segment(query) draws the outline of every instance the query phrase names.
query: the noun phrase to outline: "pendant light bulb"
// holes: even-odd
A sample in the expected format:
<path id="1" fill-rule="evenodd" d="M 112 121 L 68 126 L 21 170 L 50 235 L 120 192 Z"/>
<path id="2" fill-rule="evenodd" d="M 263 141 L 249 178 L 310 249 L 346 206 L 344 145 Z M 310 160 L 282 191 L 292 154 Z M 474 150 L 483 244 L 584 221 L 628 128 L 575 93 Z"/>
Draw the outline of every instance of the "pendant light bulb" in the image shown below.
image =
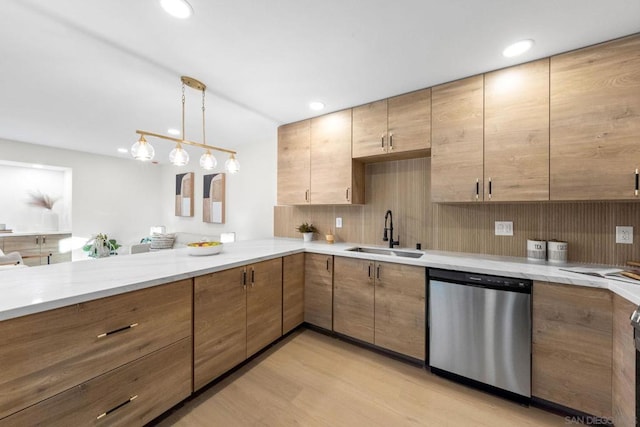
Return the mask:
<path id="1" fill-rule="evenodd" d="M 231 154 L 229 159 L 226 160 L 225 164 L 225 168 L 228 173 L 233 174 L 237 173 L 240 169 L 240 165 L 238 161 L 235 157 L 235 154 Z"/>
<path id="2" fill-rule="evenodd" d="M 143 135 L 140 135 L 139 140 L 134 143 L 131 148 L 131 153 L 133 157 L 137 160 L 145 161 L 149 161 L 153 159 L 155 152 L 154 148 L 147 142 Z"/>
<path id="3" fill-rule="evenodd" d="M 199 162 L 201 167 L 206 170 L 210 170 L 214 169 L 217 165 L 217 159 L 211 154 L 210 150 L 207 150 L 201 157 Z"/>
<path id="4" fill-rule="evenodd" d="M 183 166 L 188 164 L 189 160 L 189 155 L 187 151 L 183 149 L 179 142 L 174 149 L 170 152 L 169 156 L 169 160 L 173 165 L 178 166 Z"/>

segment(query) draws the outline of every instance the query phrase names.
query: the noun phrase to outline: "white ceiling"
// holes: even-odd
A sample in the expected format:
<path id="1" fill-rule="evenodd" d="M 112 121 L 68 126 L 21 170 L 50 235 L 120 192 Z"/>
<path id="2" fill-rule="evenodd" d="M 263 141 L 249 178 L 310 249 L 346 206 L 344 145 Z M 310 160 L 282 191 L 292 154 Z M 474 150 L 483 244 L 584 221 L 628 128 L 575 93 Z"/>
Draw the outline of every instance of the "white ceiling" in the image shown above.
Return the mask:
<path id="1" fill-rule="evenodd" d="M 166 134 L 167 127 L 180 128 L 180 75 L 191 75 L 207 84 L 207 143 L 231 148 L 274 139 L 276 125 L 318 115 L 307 108 L 310 100 L 321 100 L 332 111 L 600 42 L 640 31 L 640 0 L 482 0 L 268 0 L 189 0 L 196 13 L 185 22 L 168 16 L 159 6 L 159 0 L 2 0 L 0 7 L 0 138 L 125 157 L 115 149 L 130 146 L 136 139 L 135 128 Z M 201 141 L 200 93 L 187 88 L 187 139 Z M 508 43 L 531 37 L 536 43 L 531 51 L 519 58 L 505 59 L 500 53 Z M 160 141 L 153 144 L 163 157 L 171 146 Z"/>

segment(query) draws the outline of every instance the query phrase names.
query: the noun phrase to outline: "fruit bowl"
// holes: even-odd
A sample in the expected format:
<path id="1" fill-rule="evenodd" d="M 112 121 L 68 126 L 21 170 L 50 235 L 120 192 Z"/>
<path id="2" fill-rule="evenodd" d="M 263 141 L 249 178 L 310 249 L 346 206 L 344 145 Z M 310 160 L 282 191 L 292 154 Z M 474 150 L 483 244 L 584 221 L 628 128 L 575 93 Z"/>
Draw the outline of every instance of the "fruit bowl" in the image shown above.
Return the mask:
<path id="1" fill-rule="evenodd" d="M 222 251 L 223 245 L 221 242 L 211 241 L 209 242 L 197 242 L 187 243 L 187 250 L 189 255 L 198 256 L 202 256 L 218 254 Z"/>

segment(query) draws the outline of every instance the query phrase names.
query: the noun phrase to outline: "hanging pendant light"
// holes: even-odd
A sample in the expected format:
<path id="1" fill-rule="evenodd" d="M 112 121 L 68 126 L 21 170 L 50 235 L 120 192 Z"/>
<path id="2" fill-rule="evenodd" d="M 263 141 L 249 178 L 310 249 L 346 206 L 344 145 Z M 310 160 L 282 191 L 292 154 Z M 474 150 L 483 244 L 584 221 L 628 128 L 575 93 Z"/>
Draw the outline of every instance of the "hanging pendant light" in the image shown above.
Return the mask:
<path id="1" fill-rule="evenodd" d="M 237 173 L 240 169 L 240 165 L 238 161 L 235 157 L 235 154 L 231 153 L 230 157 L 225 163 L 225 168 L 228 173 L 233 174 Z"/>
<path id="2" fill-rule="evenodd" d="M 132 146 L 130 151 L 133 157 L 137 160 L 145 161 L 149 161 L 153 159 L 155 152 L 154 148 L 148 143 L 141 133 L 139 140 L 135 142 Z"/>
<path id="3" fill-rule="evenodd" d="M 210 170 L 214 169 L 217 165 L 217 159 L 211 154 L 210 150 L 207 150 L 201 157 L 199 162 L 201 167 L 206 170 Z"/>
<path id="4" fill-rule="evenodd" d="M 178 166 L 183 166 L 188 164 L 189 160 L 189 155 L 187 151 L 183 149 L 179 142 L 174 149 L 170 152 L 169 156 L 169 160 L 173 165 Z"/>
<path id="5" fill-rule="evenodd" d="M 131 153 L 134 158 L 138 160 L 151 160 L 154 156 L 154 148 L 146 141 L 145 136 L 152 136 L 158 138 L 175 142 L 176 144 L 175 148 L 170 152 L 169 159 L 171 163 L 177 166 L 183 166 L 189 163 L 189 155 L 182 145 L 188 145 L 202 148 L 207 151 L 200 157 L 200 166 L 206 170 L 211 170 L 217 166 L 217 160 L 211 153 L 212 150 L 229 153 L 230 157 L 225 163 L 225 169 L 230 173 L 237 173 L 240 168 L 239 163 L 235 157 L 236 152 L 228 149 L 209 145 L 206 144 L 205 123 L 205 95 L 206 85 L 192 77 L 182 76 L 182 138 L 177 138 L 140 130 L 135 130 L 140 136 L 139 140 L 131 146 Z M 190 141 L 185 139 L 185 85 L 202 92 L 202 134 L 203 142 L 201 143 Z"/>

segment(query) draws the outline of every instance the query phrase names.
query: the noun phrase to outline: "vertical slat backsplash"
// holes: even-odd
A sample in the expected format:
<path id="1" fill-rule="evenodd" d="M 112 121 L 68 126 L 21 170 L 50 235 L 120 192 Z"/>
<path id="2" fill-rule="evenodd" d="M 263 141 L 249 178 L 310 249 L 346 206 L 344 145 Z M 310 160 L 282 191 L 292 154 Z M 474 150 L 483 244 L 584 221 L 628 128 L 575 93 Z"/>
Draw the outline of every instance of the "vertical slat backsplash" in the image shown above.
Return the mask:
<path id="1" fill-rule="evenodd" d="M 334 231 L 337 241 L 367 244 L 384 245 L 382 238 L 385 212 L 388 208 L 393 211 L 394 233 L 400 240 L 400 247 L 414 247 L 418 242 L 426 249 L 525 257 L 527 239 L 560 240 L 569 242 L 568 261 L 603 264 L 622 265 L 629 259 L 640 260 L 640 202 L 600 202 L 568 203 L 552 202 L 507 204 L 503 203 L 435 204 L 430 203 L 430 158 L 373 163 L 366 166 L 366 204 L 362 206 L 275 206 L 274 211 L 274 235 L 281 237 L 301 237 L 294 229 L 303 221 L 312 222 L 322 231 L 316 238 L 322 239 L 329 229 Z M 634 226 L 634 245 L 615 244 L 615 225 Z M 514 236 L 494 236 L 494 221 L 513 221 Z M 335 217 L 343 217 L 343 228 L 335 229 Z"/>

